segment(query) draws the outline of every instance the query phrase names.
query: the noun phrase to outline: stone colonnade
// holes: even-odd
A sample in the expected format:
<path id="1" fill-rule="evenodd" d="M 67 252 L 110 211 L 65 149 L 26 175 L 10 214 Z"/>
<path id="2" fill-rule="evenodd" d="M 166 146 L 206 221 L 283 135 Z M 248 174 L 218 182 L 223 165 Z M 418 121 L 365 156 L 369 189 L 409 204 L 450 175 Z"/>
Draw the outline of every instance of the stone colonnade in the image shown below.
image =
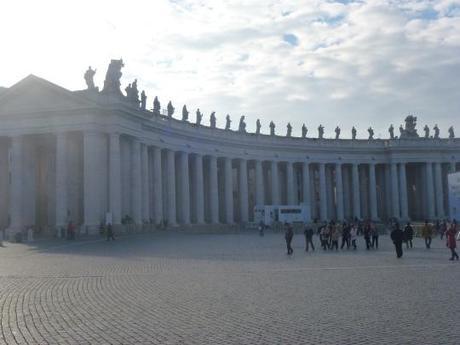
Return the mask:
<path id="1" fill-rule="evenodd" d="M 50 227 L 62 227 L 70 220 L 85 226 L 94 232 L 109 211 L 113 224 L 120 224 L 125 217 L 137 224 L 145 222 L 164 223 L 171 225 L 246 223 L 253 220 L 254 205 L 309 205 L 312 218 L 324 220 L 364 219 L 386 220 L 392 217 L 404 220 L 440 219 L 447 217 L 446 174 L 457 170 L 457 161 L 373 161 L 361 162 L 321 159 L 287 160 L 279 159 L 273 160 L 236 157 L 163 147 L 132 136 L 97 131 L 61 132 L 38 139 L 45 144 L 42 155 L 31 137 L 18 135 L 1 141 L 0 161 L 8 162 L 8 171 L 1 169 L 2 178 L 9 175 L 9 187 L 1 183 L 2 205 L 8 205 L 0 216 L 0 226 L 16 229 L 38 223 Z M 31 187 L 27 182 L 27 174 L 35 180 Z M 35 200 L 29 206 L 28 200 Z"/>

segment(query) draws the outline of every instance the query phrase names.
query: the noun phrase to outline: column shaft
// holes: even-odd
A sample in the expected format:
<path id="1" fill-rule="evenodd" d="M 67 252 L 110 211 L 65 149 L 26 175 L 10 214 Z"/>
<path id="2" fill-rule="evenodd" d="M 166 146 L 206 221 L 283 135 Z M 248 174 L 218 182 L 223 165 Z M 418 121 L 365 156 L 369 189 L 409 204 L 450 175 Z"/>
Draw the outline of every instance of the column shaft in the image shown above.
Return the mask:
<path id="1" fill-rule="evenodd" d="M 294 178 L 293 163 L 291 162 L 287 162 L 286 165 L 286 172 L 287 178 L 286 176 L 287 190 L 287 201 L 288 205 L 294 205 L 295 203 L 294 188 Z"/>
<path id="2" fill-rule="evenodd" d="M 20 230 L 22 225 L 22 213 L 23 209 L 22 204 L 22 194 L 23 156 L 23 140 L 22 136 L 15 136 L 11 138 L 11 147 L 10 170 L 11 181 L 10 190 L 10 205 L 9 203 L 10 211 L 9 210 L 10 217 L 10 229 Z"/>
<path id="3" fill-rule="evenodd" d="M 181 209 L 181 218 L 183 224 L 190 224 L 190 196 L 189 175 L 189 171 L 188 156 L 189 156 L 187 152 L 182 152 L 180 156 L 181 168 L 180 175 L 181 181 L 180 185 Z"/>
<path id="4" fill-rule="evenodd" d="M 224 171 L 225 177 L 224 175 L 225 183 L 225 207 L 226 213 L 225 215 L 227 224 L 231 224 L 234 222 L 233 205 L 233 181 L 232 164 L 232 160 L 229 158 L 224 158 Z"/>
<path id="5" fill-rule="evenodd" d="M 320 217 L 322 221 L 327 220 L 328 215 L 327 214 L 327 200 L 326 181 L 325 164 L 323 163 L 319 163 L 319 187 L 320 209 Z"/>
<path id="6" fill-rule="evenodd" d="M 264 191 L 263 174 L 262 163 L 260 160 L 256 160 L 255 163 L 255 184 L 256 190 L 255 194 L 256 200 L 256 205 L 261 206 L 265 205 L 264 198 Z"/>
<path id="7" fill-rule="evenodd" d="M 109 210 L 112 214 L 112 224 L 121 224 L 121 164 L 120 141 L 120 135 L 117 133 L 111 133 L 109 141 Z"/>
<path id="8" fill-rule="evenodd" d="M 156 146 L 153 150 L 153 195 L 155 224 L 159 224 L 163 222 L 163 203 L 162 180 L 162 168 L 161 149 Z"/>
<path id="9" fill-rule="evenodd" d="M 148 145 L 143 144 L 141 149 L 142 167 L 142 216 L 143 220 L 148 221 L 150 220 L 150 214 L 149 181 L 149 164 Z"/>
<path id="10" fill-rule="evenodd" d="M 195 199 L 196 221 L 199 225 L 200 224 L 204 223 L 204 193 L 203 170 L 203 159 L 202 155 L 196 154 L 194 161 L 194 173 L 195 195 Z"/>
<path id="11" fill-rule="evenodd" d="M 211 223 L 215 224 L 219 223 L 219 198 L 218 179 L 217 158 L 214 156 L 210 156 L 209 160 L 210 176 L 210 184 L 209 193 L 210 193 L 209 197 L 210 205 Z"/>
<path id="12" fill-rule="evenodd" d="M 167 184 L 168 200 L 167 221 L 170 226 L 174 226 L 177 224 L 176 213 L 176 195 L 175 172 L 175 155 L 174 151 L 168 150 L 167 153 Z"/>
<path id="13" fill-rule="evenodd" d="M 400 201 L 401 217 L 404 221 L 409 219 L 408 212 L 407 188 L 406 173 L 406 164 L 404 163 L 400 163 L 399 167 L 400 179 Z"/>
<path id="14" fill-rule="evenodd" d="M 311 212 L 312 208 L 311 201 L 310 177 L 310 175 L 309 162 L 304 162 L 302 166 L 302 171 L 303 191 L 302 189 L 303 197 L 303 202 L 307 207 L 307 222 L 311 222 Z"/>
<path id="15" fill-rule="evenodd" d="M 353 196 L 353 214 L 355 218 L 360 219 L 361 219 L 361 213 L 360 188 L 359 173 L 358 164 L 353 164 L 352 167 L 352 174 Z"/>
<path id="16" fill-rule="evenodd" d="M 271 166 L 272 192 L 272 205 L 279 205 L 280 203 L 279 190 L 279 180 L 278 167 L 278 163 L 277 161 L 273 161 L 271 162 Z"/>
<path id="17" fill-rule="evenodd" d="M 435 197 L 433 179 L 433 165 L 430 161 L 425 163 L 426 175 L 426 200 L 428 219 L 433 220 L 435 219 Z"/>
<path id="18" fill-rule="evenodd" d="M 142 224 L 142 190 L 141 151 L 141 144 L 136 138 L 132 142 L 132 189 L 131 193 L 132 207 L 132 213 L 133 219 L 135 224 Z"/>
<path id="19" fill-rule="evenodd" d="M 441 163 L 436 161 L 435 166 L 435 175 L 436 197 L 437 219 L 441 219 L 445 217 L 444 206 L 443 182 L 442 179 L 442 170 Z"/>
<path id="20" fill-rule="evenodd" d="M 398 219 L 400 218 L 399 197 L 398 178 L 397 169 L 397 163 L 391 163 L 391 179 L 392 195 L 393 213 L 393 217 L 394 217 Z"/>
<path id="21" fill-rule="evenodd" d="M 242 158 L 239 162 L 239 179 L 240 211 L 240 220 L 244 223 L 248 222 L 248 186 L 247 165 L 247 161 Z"/>
<path id="22" fill-rule="evenodd" d="M 375 169 L 376 167 L 374 163 L 370 163 L 369 166 L 369 188 L 370 210 L 370 215 L 372 220 L 378 220 L 377 203 L 377 191 L 376 178 L 376 174 Z"/>
<path id="23" fill-rule="evenodd" d="M 67 222 L 67 166 L 66 162 L 67 156 L 67 150 L 66 133 L 57 133 L 56 136 L 56 191 L 55 189 L 56 197 L 56 227 L 63 227 Z"/>
<path id="24" fill-rule="evenodd" d="M 344 220 L 344 202 L 343 187 L 342 168 L 342 164 L 340 163 L 336 163 L 335 169 L 336 177 L 336 186 L 337 208 L 337 220 L 342 221 Z"/>

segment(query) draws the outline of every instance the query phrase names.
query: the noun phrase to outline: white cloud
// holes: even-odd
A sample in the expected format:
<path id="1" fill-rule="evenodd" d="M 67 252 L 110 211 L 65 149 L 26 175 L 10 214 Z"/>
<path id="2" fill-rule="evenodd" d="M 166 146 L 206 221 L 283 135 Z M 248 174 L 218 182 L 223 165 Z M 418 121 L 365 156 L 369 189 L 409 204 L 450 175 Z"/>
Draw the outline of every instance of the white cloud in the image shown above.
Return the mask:
<path id="1" fill-rule="evenodd" d="M 217 1 L 206 0 L 144 1 L 82 1 L 68 2 L 46 0 L 9 2 L 0 14 L 0 29 L 2 33 L 1 76 L 0 85 L 10 85 L 31 72 L 70 89 L 84 88 L 83 72 L 89 65 L 98 68 L 96 83 L 102 85 L 109 59 L 123 57 L 125 64 L 123 80 L 124 85 L 137 78 L 141 89 L 145 88 L 151 102 L 157 94 L 164 105 L 171 99 L 178 110 L 185 102 L 192 113 L 198 107 L 208 116 L 214 109 L 218 116 L 218 125 L 223 126 L 225 114 L 232 113 L 234 125 L 242 114 L 246 115 L 249 130 L 254 129 L 256 118 L 261 117 L 265 133 L 271 120 L 277 123 L 278 132 L 283 133 L 288 120 L 294 127 L 294 134 L 300 134 L 300 126 L 305 122 L 313 135 L 320 122 L 326 127 L 327 136 L 332 136 L 336 124 L 342 126 L 343 136 L 348 136 L 352 125 L 357 126 L 362 137 L 370 125 L 385 137 L 390 123 L 398 125 L 408 113 L 417 113 L 421 125 L 438 123 L 446 131 L 450 124 L 456 125 L 460 104 L 458 93 L 458 72 L 460 65 L 460 1 L 438 0 L 401 1 L 391 0 L 359 1 L 347 3 L 315 0 Z M 296 35 L 299 44 L 293 46 L 283 41 L 286 34 Z"/>

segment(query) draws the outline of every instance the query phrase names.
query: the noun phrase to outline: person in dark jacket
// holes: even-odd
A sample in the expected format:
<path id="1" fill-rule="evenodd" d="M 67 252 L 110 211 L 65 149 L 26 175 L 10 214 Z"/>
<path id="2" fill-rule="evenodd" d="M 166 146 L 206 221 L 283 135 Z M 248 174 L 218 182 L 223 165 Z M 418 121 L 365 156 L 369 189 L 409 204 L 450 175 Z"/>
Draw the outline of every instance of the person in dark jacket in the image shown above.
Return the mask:
<path id="1" fill-rule="evenodd" d="M 293 254 L 293 250 L 291 246 L 291 244 L 293 237 L 294 234 L 293 229 L 291 225 L 287 223 L 285 223 L 285 237 L 287 248 L 287 253 L 288 255 L 292 255 Z"/>
<path id="2" fill-rule="evenodd" d="M 366 249 L 369 250 L 371 245 L 371 226 L 370 222 L 367 222 L 364 227 L 364 237 L 366 244 Z"/>
<path id="3" fill-rule="evenodd" d="M 342 231 L 342 236 L 341 249 L 343 249 L 346 243 L 347 249 L 349 249 L 350 245 L 350 229 L 351 231 L 350 225 L 344 222 L 343 224 Z"/>
<path id="4" fill-rule="evenodd" d="M 406 249 L 410 248 L 413 248 L 413 244 L 412 240 L 413 240 L 414 231 L 412 227 L 410 222 L 408 222 L 404 230 L 404 237 L 406 244 Z"/>
<path id="5" fill-rule="evenodd" d="M 106 233 L 107 237 L 107 241 L 111 240 L 115 240 L 114 234 L 113 230 L 112 225 L 113 224 L 109 223 L 107 225 Z"/>
<path id="6" fill-rule="evenodd" d="M 396 223 L 394 229 L 391 233 L 391 238 L 395 246 L 395 247 L 397 258 L 401 258 L 403 255 L 402 245 L 404 237 L 404 233 L 403 232 L 400 228 L 398 223 Z"/>
<path id="7" fill-rule="evenodd" d="M 457 233 L 456 228 L 456 224 L 452 223 L 450 227 L 446 232 L 447 243 L 447 247 L 451 250 L 451 257 L 449 260 L 453 261 L 454 259 L 459 260 L 459 256 L 456 252 L 456 235 Z"/>
<path id="8" fill-rule="evenodd" d="M 309 225 L 308 224 L 305 228 L 304 233 L 305 236 L 306 250 L 308 253 L 309 249 L 310 244 L 312 249 L 314 252 L 315 248 L 312 240 L 314 231 L 312 227 Z"/>

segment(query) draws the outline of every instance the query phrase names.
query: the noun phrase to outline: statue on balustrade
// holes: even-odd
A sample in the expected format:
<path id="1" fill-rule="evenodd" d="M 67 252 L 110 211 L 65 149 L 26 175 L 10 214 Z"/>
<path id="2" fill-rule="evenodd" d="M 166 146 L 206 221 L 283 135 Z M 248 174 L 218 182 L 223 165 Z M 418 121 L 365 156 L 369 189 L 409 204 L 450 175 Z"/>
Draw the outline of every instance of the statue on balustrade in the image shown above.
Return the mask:
<path id="1" fill-rule="evenodd" d="M 146 110 L 146 105 L 147 97 L 144 89 L 141 93 L 141 95 L 140 106 L 142 110 Z"/>
<path id="2" fill-rule="evenodd" d="M 288 123 L 287 126 L 287 132 L 286 137 L 291 137 L 292 135 L 292 127 L 290 123 Z"/>
<path id="3" fill-rule="evenodd" d="M 96 68 L 95 70 L 92 70 L 91 66 L 89 66 L 88 70 L 85 72 L 84 77 L 85 80 L 87 85 L 87 89 L 90 90 L 97 90 L 97 88 L 95 86 L 94 81 L 93 79 L 96 72 Z"/>
<path id="4" fill-rule="evenodd" d="M 273 136 L 275 135 L 275 125 L 273 121 L 271 121 L 269 125 L 270 129 L 270 135 Z"/>
<path id="5" fill-rule="evenodd" d="M 189 110 L 188 112 L 186 105 L 184 105 L 182 111 L 182 121 L 188 121 L 189 114 Z"/>
<path id="6" fill-rule="evenodd" d="M 302 127 L 302 138 L 306 138 L 308 131 L 308 130 L 305 124 L 303 124 Z"/>
<path id="7" fill-rule="evenodd" d="M 121 69 L 124 65 L 122 59 L 118 60 L 112 59 L 108 67 L 104 83 L 104 87 L 101 93 L 108 94 L 113 94 L 117 96 L 123 96 L 120 89 L 121 84 L 120 81 L 122 74 Z"/>
<path id="8" fill-rule="evenodd" d="M 318 138 L 321 139 L 323 138 L 324 134 L 324 128 L 321 124 L 318 128 Z"/>
<path id="9" fill-rule="evenodd" d="M 434 138 L 438 139 L 439 137 L 440 132 L 439 128 L 437 124 L 436 123 L 433 129 L 434 131 Z"/>
<path id="10" fill-rule="evenodd" d="M 210 127 L 212 128 L 216 128 L 216 120 L 215 111 L 213 111 L 210 116 Z"/>
<path id="11" fill-rule="evenodd" d="M 419 136 L 417 132 L 416 125 L 417 117 L 412 115 L 410 115 L 405 118 L 405 127 L 401 133 L 400 138 L 405 138 L 403 139 L 412 138 L 418 138 Z"/>
<path id="12" fill-rule="evenodd" d="M 335 129 L 335 135 L 336 133 L 335 138 L 335 139 L 339 139 L 341 131 L 341 130 L 338 125 Z"/>
<path id="13" fill-rule="evenodd" d="M 174 114 L 175 108 L 173 106 L 171 101 L 169 101 L 167 107 L 167 113 L 168 117 L 172 118 L 173 114 Z"/>
<path id="14" fill-rule="evenodd" d="M 160 103 L 157 96 L 155 96 L 153 104 L 153 112 L 157 113 L 158 114 L 160 113 L 161 107 Z"/>
<path id="15" fill-rule="evenodd" d="M 201 114 L 199 107 L 196 112 L 196 125 L 199 126 L 201 125 L 202 117 L 203 116 L 202 113 Z"/>
<path id="16" fill-rule="evenodd" d="M 239 125 L 238 130 L 240 132 L 245 133 L 246 131 L 246 124 L 244 120 L 245 118 L 244 114 L 243 116 L 240 117 Z"/>
<path id="17" fill-rule="evenodd" d="M 351 131 L 352 133 L 352 140 L 355 140 L 356 139 L 357 131 L 355 127 L 356 126 L 353 126 Z"/>
<path id="18" fill-rule="evenodd" d="M 132 88 L 131 83 L 129 83 L 127 87 L 125 89 L 127 99 L 129 100 L 131 96 Z"/>
<path id="19" fill-rule="evenodd" d="M 226 116 L 226 121 L 225 130 L 230 130 L 231 122 L 230 116 L 228 113 Z"/>
<path id="20" fill-rule="evenodd" d="M 404 129 L 402 125 L 400 125 L 399 130 L 400 134 L 400 138 L 402 138 L 404 134 L 402 133 L 404 133 Z"/>
<path id="21" fill-rule="evenodd" d="M 430 134 L 430 130 L 428 126 L 426 125 L 425 124 L 424 131 L 424 138 L 429 138 Z"/>
<path id="22" fill-rule="evenodd" d="M 388 130 L 390 134 L 390 139 L 394 139 L 395 138 L 394 133 L 394 128 L 392 124 L 391 124 Z"/>
<path id="23" fill-rule="evenodd" d="M 369 135 L 368 139 L 371 140 L 375 139 L 374 138 L 374 131 L 372 127 L 369 127 L 368 130 Z"/>
<path id="24" fill-rule="evenodd" d="M 132 84 L 131 90 L 130 101 L 137 106 L 139 105 L 139 94 L 137 84 L 137 80 L 136 78 Z"/>
<path id="25" fill-rule="evenodd" d="M 260 119 L 257 119 L 256 124 L 256 132 L 257 136 L 259 133 L 260 135 L 261 125 Z"/>
<path id="26" fill-rule="evenodd" d="M 451 139 L 455 138 L 454 130 L 453 126 L 450 126 L 448 130 L 449 134 L 449 138 Z"/>

